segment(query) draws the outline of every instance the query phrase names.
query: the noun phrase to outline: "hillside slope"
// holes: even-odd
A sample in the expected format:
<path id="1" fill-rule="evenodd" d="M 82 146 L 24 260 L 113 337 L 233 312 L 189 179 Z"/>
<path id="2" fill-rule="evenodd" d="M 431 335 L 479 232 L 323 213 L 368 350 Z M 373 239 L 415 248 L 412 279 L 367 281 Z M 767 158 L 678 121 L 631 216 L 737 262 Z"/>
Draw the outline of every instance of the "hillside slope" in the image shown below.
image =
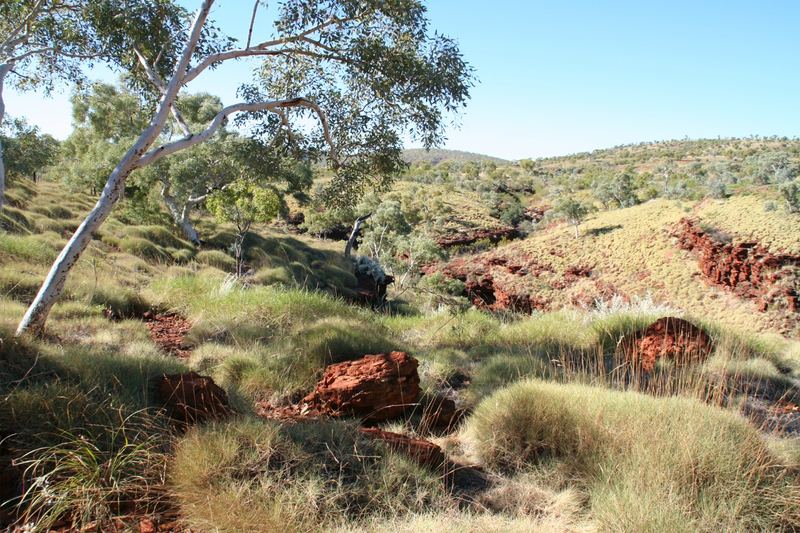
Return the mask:
<path id="1" fill-rule="evenodd" d="M 800 215 L 764 210 L 763 199 L 751 194 L 723 200 L 706 200 L 699 202 L 682 202 L 659 199 L 628 208 L 595 213 L 581 227 L 581 237 L 576 240 L 572 226 L 556 224 L 536 232 L 527 238 L 475 256 L 458 257 L 444 267 L 445 272 L 468 281 L 467 291 L 472 287 L 473 299 L 484 298 L 488 306 L 518 308 L 525 311 L 535 309 L 547 311 L 568 307 L 590 308 L 617 297 L 627 300 L 649 296 L 656 301 L 699 318 L 760 331 L 773 330 L 797 335 L 800 315 L 789 301 L 775 301 L 764 310 L 759 310 L 760 300 L 741 296 L 706 279 L 701 271 L 698 254 L 681 248 L 678 241 L 681 219 L 691 219 L 710 229 L 709 233 L 728 243 L 757 242 L 774 254 L 797 256 L 800 252 Z"/>
<path id="2" fill-rule="evenodd" d="M 353 302 L 354 270 L 338 243 L 291 235 L 276 227 L 260 226 L 246 238 L 247 276 L 233 280 L 229 228 L 201 215 L 198 227 L 206 243 L 199 251 L 178 237 L 161 213 L 133 213 L 122 203 L 72 273 L 63 299 L 54 307 L 44 337 L 13 337 L 13 331 L 50 263 L 93 199 L 50 183 L 31 184 L 13 183 L 0 237 L 0 525 L 33 524 L 39 529 L 279 531 L 525 531 L 650 530 L 791 530 L 800 527 L 798 464 L 800 350 L 786 338 L 752 336 L 750 329 L 703 322 L 704 356 L 688 363 L 665 356 L 645 379 L 635 371 L 636 352 L 623 349 L 667 309 L 650 304 L 506 317 L 474 310 L 432 312 L 420 301 L 395 301 L 387 313 Z M 597 215 L 583 228 L 586 236 L 575 241 L 570 228 L 555 225 L 482 256 L 490 268 L 529 262 L 516 281 L 566 302 L 581 285 L 607 279 L 632 292 L 649 288 L 660 276 L 671 281 L 660 290 L 700 290 L 685 252 L 670 253 L 669 227 L 686 215 L 727 218 L 728 209 L 752 209 L 744 197 L 729 203 L 708 202 L 691 206 L 662 200 Z M 355 365 L 364 355 L 396 353 L 407 363 L 416 395 L 401 418 L 363 426 L 361 417 L 303 411 L 331 364 Z M 776 247 L 784 238 L 785 221 L 771 213 L 758 237 Z M 597 280 L 574 268 L 575 285 L 556 288 L 564 268 L 591 259 Z M 408 443 L 435 451 L 440 463 L 426 464 Z M 445 404 L 451 406 L 451 420 L 444 428 L 434 425 Z M 631 281 L 629 273 L 647 270 L 649 279 Z M 703 319 L 723 308 L 711 299 Z M 748 308 L 743 305 L 731 315 L 743 321 Z M 386 390 L 392 381 L 382 380 L 375 390 Z"/>

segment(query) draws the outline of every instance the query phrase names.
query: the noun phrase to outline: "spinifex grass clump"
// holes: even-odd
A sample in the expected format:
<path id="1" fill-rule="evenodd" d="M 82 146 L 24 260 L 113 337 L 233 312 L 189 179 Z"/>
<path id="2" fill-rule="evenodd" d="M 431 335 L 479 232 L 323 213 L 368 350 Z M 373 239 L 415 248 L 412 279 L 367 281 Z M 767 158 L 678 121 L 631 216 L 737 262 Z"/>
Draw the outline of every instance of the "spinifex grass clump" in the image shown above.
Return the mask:
<path id="1" fill-rule="evenodd" d="M 555 483 L 568 483 L 586 490 L 592 516 L 603 528 L 630 531 L 727 530 L 785 530 L 800 527 L 800 479 L 771 452 L 756 429 L 737 416 L 690 399 L 656 398 L 632 392 L 618 392 L 599 387 L 526 381 L 501 390 L 482 401 L 466 425 L 465 437 L 479 459 L 491 467 L 509 473 L 532 470 Z"/>
<path id="2" fill-rule="evenodd" d="M 285 426 L 257 420 L 242 419 L 191 431 L 177 446 L 175 461 L 170 469 L 170 485 L 183 514 L 191 527 L 203 530 L 226 531 L 322 531 L 333 526 L 374 516 L 386 517 L 408 512 L 442 509 L 449 504 L 441 482 L 435 475 L 425 471 L 360 435 L 352 423 L 330 422 L 301 423 Z"/>

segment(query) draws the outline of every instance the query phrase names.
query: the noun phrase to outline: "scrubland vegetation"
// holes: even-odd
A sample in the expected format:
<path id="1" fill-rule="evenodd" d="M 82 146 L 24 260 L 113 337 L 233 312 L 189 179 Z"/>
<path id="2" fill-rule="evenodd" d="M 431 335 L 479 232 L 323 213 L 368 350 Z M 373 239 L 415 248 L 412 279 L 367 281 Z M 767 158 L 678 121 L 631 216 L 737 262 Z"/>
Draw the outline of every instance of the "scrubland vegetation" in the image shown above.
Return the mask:
<path id="1" fill-rule="evenodd" d="M 501 531 L 797 531 L 800 527 L 800 140 L 783 138 L 687 140 L 625 146 L 557 158 L 514 161 L 449 151 L 402 153 L 400 140 L 410 136 L 427 147 L 441 143 L 448 118 L 465 104 L 475 78 L 454 41 L 428 29 L 424 6 L 414 0 L 342 2 L 286 1 L 275 15 L 275 41 L 256 41 L 256 1 L 247 44 L 241 49 L 207 18 L 214 2 L 204 0 L 194 18 L 177 3 L 49 2 L 21 0 L 0 5 L 0 89 L 9 75 L 22 89 L 72 83 L 74 132 L 61 143 L 19 119 L 3 121 L 0 195 L 0 526 L 27 531 Z M 309 402 L 330 366 L 399 351 L 413 372 L 403 381 L 421 389 L 402 415 L 388 420 L 350 415 Z M 207 68 L 247 57 L 260 57 L 252 83 L 241 85 L 236 106 L 187 86 Z M 118 84 L 89 83 L 78 58 L 91 58 L 124 72 Z M 446 399 L 453 406 L 451 423 L 437 427 L 430 413 Z M 676 322 L 692 334 L 688 339 L 667 329 Z M 198 417 L 191 402 L 214 404 Z"/>
<path id="2" fill-rule="evenodd" d="M 235 269 L 229 250 L 210 246 L 198 253 L 175 237 L 169 226 L 111 223 L 93 245 L 42 339 L 11 335 L 32 291 L 24 288 L 25 275 L 33 288 L 60 242 L 43 238 L 51 221 L 70 220 L 64 212 L 46 214 L 51 205 L 63 205 L 57 184 L 18 184 L 9 191 L 20 226 L 0 237 L 4 272 L 2 323 L 4 445 L 26 482 L 24 498 L 11 503 L 42 527 L 66 518 L 78 524 L 111 524 L 114 517 L 178 515 L 183 524 L 199 530 L 339 529 L 348 531 L 428 528 L 482 530 L 788 530 L 798 525 L 800 449 L 795 438 L 774 431 L 763 419 L 742 417 L 742 405 L 752 395 L 795 401 L 800 365 L 796 344 L 777 335 L 759 336 L 695 316 L 714 340 L 715 352 L 700 366 L 674 367 L 667 362 L 646 378 L 626 369 L 619 341 L 658 317 L 682 312 L 646 298 L 589 310 L 566 310 L 525 317 L 431 307 L 430 295 L 423 292 L 381 314 L 346 301 L 354 282 L 337 244 L 260 228 L 245 240 L 245 256 L 253 273 L 235 282 L 227 275 Z M 351 421 L 283 423 L 257 417 L 255 402 L 279 402 L 311 389 L 325 364 L 395 349 L 405 350 L 418 358 L 425 393 L 456 392 L 461 406 L 472 411 L 452 434 L 427 434 L 416 416 L 387 428 L 433 439 L 455 460 L 483 467 L 492 480 L 491 487 L 463 499 L 435 473 L 360 435 Z M 154 409 L 150 378 L 191 368 L 210 376 L 227 390 L 238 415 L 184 432 L 174 428 Z M 175 310 L 190 320 L 188 360 L 165 354 L 153 342 L 140 317 L 146 309 Z M 127 238 L 140 238 L 148 245 L 127 250 L 112 245 Z M 71 194 L 69 204 L 83 205 L 84 196 Z M 210 218 L 200 225 L 224 233 Z"/>

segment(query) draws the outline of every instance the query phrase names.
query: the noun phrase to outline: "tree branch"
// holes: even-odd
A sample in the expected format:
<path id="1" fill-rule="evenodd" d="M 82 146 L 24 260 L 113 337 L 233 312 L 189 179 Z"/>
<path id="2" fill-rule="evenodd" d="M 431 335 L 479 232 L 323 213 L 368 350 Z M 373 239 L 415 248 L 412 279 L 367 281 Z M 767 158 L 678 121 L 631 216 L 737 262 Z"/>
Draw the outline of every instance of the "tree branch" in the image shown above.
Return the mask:
<path id="1" fill-rule="evenodd" d="M 9 63 L 17 63 L 33 55 L 45 53 L 51 51 L 55 51 L 55 47 L 45 47 L 28 50 L 28 51 L 10 58 L 6 61 Z"/>
<path id="2" fill-rule="evenodd" d="M 259 0 L 255 0 L 252 12 L 251 19 L 248 32 L 248 36 L 245 48 L 249 48 L 251 41 L 253 29 L 256 16 L 258 7 L 260 2 Z"/>
<path id="3" fill-rule="evenodd" d="M 194 67 L 189 70 L 183 77 L 182 83 L 186 84 L 190 82 L 211 65 L 224 61 L 237 58 L 267 55 L 278 55 L 285 52 L 272 50 L 268 50 L 276 46 L 287 44 L 298 41 L 329 26 L 336 24 L 342 24 L 353 19 L 340 19 L 336 17 L 332 17 L 326 21 L 295 35 L 267 41 L 240 49 L 235 49 L 208 55 L 204 58 Z"/>
<path id="4" fill-rule="evenodd" d="M 148 79 L 151 83 L 163 96 L 166 91 L 163 81 L 156 71 L 151 67 L 144 56 L 138 48 L 134 48 L 134 51 L 140 64 L 143 68 Z M 177 108 L 174 100 L 170 107 L 170 111 L 184 135 L 188 136 L 191 135 L 191 131 L 188 125 Z"/>
<path id="5" fill-rule="evenodd" d="M 2 48 L 7 48 L 9 52 L 15 48 L 19 44 L 25 40 L 26 36 L 23 36 L 21 41 L 15 42 L 15 39 L 20 32 L 30 24 L 41 9 L 44 0 L 37 0 L 29 13 L 9 35 L 9 36 L 2 44 Z"/>
<path id="6" fill-rule="evenodd" d="M 196 134 L 190 134 L 183 138 L 156 148 L 142 155 L 136 163 L 134 168 L 140 168 L 148 165 L 164 157 L 203 142 L 210 138 L 217 130 L 228 116 L 235 113 L 269 111 L 278 113 L 278 110 L 295 107 L 306 107 L 316 113 L 322 126 L 324 137 L 330 148 L 330 158 L 338 167 L 338 154 L 331 136 L 327 118 L 317 104 L 305 98 L 293 98 L 295 99 L 248 103 L 240 103 L 223 108 L 209 124 L 205 130 Z"/>

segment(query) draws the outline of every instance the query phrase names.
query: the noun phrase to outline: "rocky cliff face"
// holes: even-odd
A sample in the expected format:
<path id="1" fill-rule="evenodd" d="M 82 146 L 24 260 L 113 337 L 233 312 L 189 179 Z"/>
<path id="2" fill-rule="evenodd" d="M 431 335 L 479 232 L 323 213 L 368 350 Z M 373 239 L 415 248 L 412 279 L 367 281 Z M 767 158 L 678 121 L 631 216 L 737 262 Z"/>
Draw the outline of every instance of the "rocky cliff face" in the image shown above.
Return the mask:
<path id="1" fill-rule="evenodd" d="M 770 252 L 767 248 L 755 241 L 730 242 L 701 227 L 695 219 L 683 218 L 678 223 L 672 234 L 677 240 L 680 248 L 694 252 L 698 257 L 699 267 L 703 276 L 710 284 L 724 288 L 743 298 L 755 300 L 760 311 L 765 311 L 769 308 L 785 308 L 791 315 L 800 312 L 800 256 Z"/>

